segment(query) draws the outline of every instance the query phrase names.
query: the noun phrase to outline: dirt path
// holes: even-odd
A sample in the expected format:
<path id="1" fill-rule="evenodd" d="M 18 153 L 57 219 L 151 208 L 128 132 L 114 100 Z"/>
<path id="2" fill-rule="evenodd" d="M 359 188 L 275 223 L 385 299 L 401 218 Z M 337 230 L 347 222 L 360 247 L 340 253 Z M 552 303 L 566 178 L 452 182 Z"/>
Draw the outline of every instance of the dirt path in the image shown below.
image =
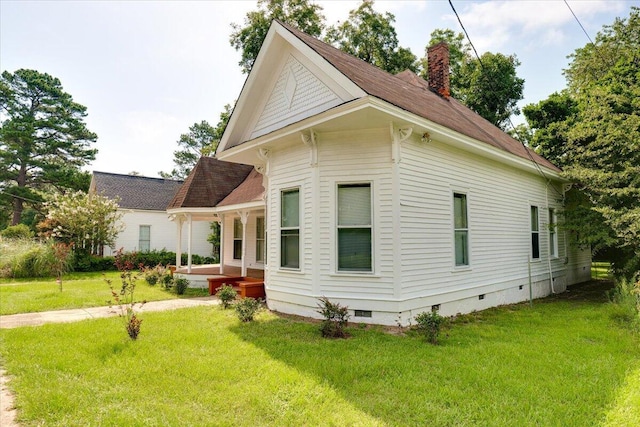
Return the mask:
<path id="1" fill-rule="evenodd" d="M 14 401 L 13 396 L 8 389 L 6 385 L 8 381 L 7 373 L 0 367 L 0 426 L 5 427 L 19 427 L 15 420 L 16 420 L 16 410 L 14 407 Z"/>

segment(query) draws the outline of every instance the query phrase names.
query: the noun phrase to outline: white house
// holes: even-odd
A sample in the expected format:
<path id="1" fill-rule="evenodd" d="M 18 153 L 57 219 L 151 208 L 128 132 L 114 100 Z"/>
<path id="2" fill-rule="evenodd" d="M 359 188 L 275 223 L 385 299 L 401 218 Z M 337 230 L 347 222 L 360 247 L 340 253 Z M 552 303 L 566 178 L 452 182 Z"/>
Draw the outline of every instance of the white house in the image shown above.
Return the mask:
<path id="1" fill-rule="evenodd" d="M 105 255 L 111 255 L 117 250 L 122 248 L 126 251 L 174 250 L 177 244 L 175 226 L 170 220 L 166 211 L 167 207 L 182 185 L 182 181 L 131 175 L 125 175 L 93 171 L 92 178 L 89 191 L 118 201 L 119 209 L 122 213 L 123 231 L 119 233 L 113 248 L 105 248 Z M 212 245 L 206 241 L 211 231 L 209 223 L 201 222 L 196 225 L 193 231 L 194 239 L 192 243 L 193 253 L 203 256 L 212 256 Z M 186 234 L 183 244 L 187 245 Z"/>
<path id="2" fill-rule="evenodd" d="M 262 176 L 262 203 L 237 199 L 235 204 L 214 207 L 210 212 L 223 215 L 224 265 L 238 256 L 241 265 L 246 266 L 245 255 L 254 261 L 259 238 L 264 239 L 264 279 L 268 306 L 276 311 L 316 317 L 318 298 L 324 296 L 349 307 L 354 321 L 382 324 L 407 324 L 419 312 L 436 309 L 446 316 L 541 297 L 590 278 L 590 253 L 569 245 L 569 237 L 556 228 L 568 183 L 561 177 L 559 169 L 449 96 L 448 48 L 441 44 L 429 49 L 429 84 L 409 71 L 393 76 L 276 20 L 271 27 L 241 93 L 217 151 L 218 160 L 253 166 Z M 264 235 L 259 235 L 260 227 L 254 221 L 264 221 Z"/>

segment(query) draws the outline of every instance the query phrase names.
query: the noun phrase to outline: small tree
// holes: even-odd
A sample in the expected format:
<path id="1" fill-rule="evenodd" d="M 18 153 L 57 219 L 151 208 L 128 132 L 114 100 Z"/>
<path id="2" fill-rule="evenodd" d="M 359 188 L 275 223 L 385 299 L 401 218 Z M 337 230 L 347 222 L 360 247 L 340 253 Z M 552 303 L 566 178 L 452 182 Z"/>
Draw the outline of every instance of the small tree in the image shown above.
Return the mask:
<path id="1" fill-rule="evenodd" d="M 89 194 L 79 191 L 65 194 L 56 194 L 44 205 L 47 212 L 46 219 L 40 223 L 38 227 L 42 235 L 53 238 L 64 243 L 73 244 L 75 250 L 96 255 L 102 255 L 104 246 L 113 246 L 117 236 L 123 227 L 120 221 L 122 213 L 118 211 L 118 205 L 117 201 L 95 194 Z"/>
<path id="2" fill-rule="evenodd" d="M 63 289 L 62 282 L 62 276 L 71 269 L 72 263 L 72 259 L 71 255 L 72 245 L 60 242 L 53 242 L 51 245 L 52 258 L 51 259 L 50 268 L 54 273 L 56 277 L 56 281 L 59 286 L 60 293 Z"/>
<path id="3" fill-rule="evenodd" d="M 147 301 L 137 302 L 134 297 L 137 280 L 141 277 L 141 268 L 134 272 L 136 269 L 132 262 L 124 257 L 122 249 L 120 249 L 116 252 L 115 259 L 115 264 L 120 274 L 121 285 L 119 290 L 110 279 L 105 279 L 111 292 L 112 299 L 109 304 L 112 306 L 116 305 L 117 309 L 116 313 L 124 320 L 126 330 L 129 336 L 132 340 L 136 340 L 140 332 L 140 326 L 142 321 L 137 315 L 134 310 L 135 306 L 142 307 Z"/>

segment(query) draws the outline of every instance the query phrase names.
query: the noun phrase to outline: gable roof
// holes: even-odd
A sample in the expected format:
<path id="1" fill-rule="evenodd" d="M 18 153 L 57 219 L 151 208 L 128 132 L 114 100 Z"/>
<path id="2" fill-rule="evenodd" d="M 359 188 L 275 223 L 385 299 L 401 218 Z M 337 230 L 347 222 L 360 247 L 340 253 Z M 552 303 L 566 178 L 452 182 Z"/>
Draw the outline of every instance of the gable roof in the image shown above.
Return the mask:
<path id="1" fill-rule="evenodd" d="M 479 141 L 529 161 L 533 160 L 538 164 L 559 173 L 560 169 L 504 132 L 458 101 L 453 98 L 443 98 L 430 90 L 426 82 L 408 70 L 397 75 L 393 75 L 310 36 L 295 28 L 277 20 L 271 25 L 282 27 L 332 66 L 367 95 L 377 98 L 394 106 Z M 223 150 L 227 150 L 247 141 L 237 140 L 224 145 Z"/>
<path id="2" fill-rule="evenodd" d="M 159 178 L 154 178 L 141 176 L 110 173 L 94 171 L 90 189 L 91 191 L 111 199 L 119 199 L 119 207 L 125 209 L 133 209 L 165 211 L 167 206 L 183 183 L 182 181 Z"/>
<path id="3" fill-rule="evenodd" d="M 216 159 L 212 157 L 201 157 L 196 165 L 166 208 L 168 209 L 210 207 L 214 207 L 226 197 L 244 181 L 253 169 L 253 166 L 222 161 Z"/>

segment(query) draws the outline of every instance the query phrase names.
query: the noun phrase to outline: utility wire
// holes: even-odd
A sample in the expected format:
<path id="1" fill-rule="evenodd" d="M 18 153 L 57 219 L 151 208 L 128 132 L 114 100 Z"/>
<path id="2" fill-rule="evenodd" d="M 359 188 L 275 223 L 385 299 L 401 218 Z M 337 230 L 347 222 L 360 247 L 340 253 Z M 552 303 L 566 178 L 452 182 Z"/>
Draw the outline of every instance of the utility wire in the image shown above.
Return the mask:
<path id="1" fill-rule="evenodd" d="M 1 194 L 14 198 L 20 199 L 24 201 L 35 203 L 44 203 L 41 201 L 39 201 L 32 199 L 27 198 L 3 191 L 0 190 L 0 194 Z"/>
<path id="2" fill-rule="evenodd" d="M 566 0 L 563 1 L 577 22 L 588 39 L 591 43 L 591 44 L 595 44 L 594 43 L 584 27 Z"/>
<path id="3" fill-rule="evenodd" d="M 523 139 L 509 116 L 507 120 L 514 132 L 517 141 L 521 143 L 529 158 L 536 168 L 538 172 L 548 185 L 551 181 L 544 172 L 539 164 L 535 160 L 530 150 L 523 141 Z M 482 69 L 486 71 L 486 69 L 474 45 L 471 40 L 469 35 L 461 20 L 461 19 L 454 6 L 451 0 L 447 0 L 460 25 L 479 62 Z M 551 187 L 560 197 L 565 197 L 552 184 Z M 495 93 L 492 81 L 488 79 L 488 82 L 491 87 L 492 92 Z"/>

